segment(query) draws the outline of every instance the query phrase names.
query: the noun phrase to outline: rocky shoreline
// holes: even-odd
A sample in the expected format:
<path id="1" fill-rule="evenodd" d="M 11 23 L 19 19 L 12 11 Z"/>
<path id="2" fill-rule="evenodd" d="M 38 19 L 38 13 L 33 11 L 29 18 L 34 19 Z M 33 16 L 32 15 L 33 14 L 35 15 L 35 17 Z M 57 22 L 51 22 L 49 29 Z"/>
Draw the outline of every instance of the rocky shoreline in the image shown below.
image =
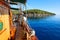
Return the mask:
<path id="1" fill-rule="evenodd" d="M 34 17 L 34 18 L 37 18 L 37 17 L 47 17 L 47 16 L 54 16 L 50 14 L 30 14 L 30 13 L 24 15 L 27 15 L 27 17 Z M 55 15 L 55 14 L 54 15 Z"/>

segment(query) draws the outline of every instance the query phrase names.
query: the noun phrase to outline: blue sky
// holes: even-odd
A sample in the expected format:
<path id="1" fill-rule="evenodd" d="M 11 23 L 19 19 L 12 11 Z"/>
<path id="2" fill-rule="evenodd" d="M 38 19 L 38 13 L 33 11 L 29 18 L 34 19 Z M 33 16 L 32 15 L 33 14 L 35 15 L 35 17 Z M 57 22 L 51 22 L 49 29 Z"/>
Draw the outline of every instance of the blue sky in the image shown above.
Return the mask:
<path id="1" fill-rule="evenodd" d="M 58 15 L 60 15 L 60 0 L 27 0 L 26 6 L 27 4 L 27 9 L 39 9 L 47 11 L 52 12 Z M 12 7 L 17 7 L 15 8 L 19 7 L 15 5 L 16 6 L 12 5 Z"/>
<path id="2" fill-rule="evenodd" d="M 58 14 L 60 14 L 60 0 L 27 0 L 27 9 L 39 9 L 51 12 Z"/>

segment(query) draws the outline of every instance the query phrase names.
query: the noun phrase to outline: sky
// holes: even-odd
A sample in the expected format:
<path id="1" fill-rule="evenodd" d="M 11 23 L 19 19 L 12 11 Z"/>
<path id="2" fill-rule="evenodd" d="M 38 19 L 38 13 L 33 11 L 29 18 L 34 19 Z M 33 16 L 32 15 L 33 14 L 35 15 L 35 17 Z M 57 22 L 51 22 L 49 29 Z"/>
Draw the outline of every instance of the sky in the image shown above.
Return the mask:
<path id="1" fill-rule="evenodd" d="M 56 14 L 60 15 L 60 0 L 27 0 L 27 4 L 25 5 L 27 5 L 27 9 L 39 9 L 47 11 L 52 12 Z"/>
<path id="2" fill-rule="evenodd" d="M 38 9 L 46 11 L 56 13 L 54 14 L 60 15 L 60 0 L 27 0 L 26 6 L 27 4 L 27 9 Z M 14 5 L 16 6 L 13 5 L 11 6 L 17 8 L 19 6 Z"/>

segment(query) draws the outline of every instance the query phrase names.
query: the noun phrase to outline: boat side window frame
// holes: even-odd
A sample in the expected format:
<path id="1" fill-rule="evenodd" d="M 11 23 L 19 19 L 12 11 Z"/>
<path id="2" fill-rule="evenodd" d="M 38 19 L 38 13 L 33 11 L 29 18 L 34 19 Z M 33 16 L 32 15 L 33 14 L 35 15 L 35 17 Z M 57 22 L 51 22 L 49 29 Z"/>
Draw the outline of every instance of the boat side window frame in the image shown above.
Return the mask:
<path id="1" fill-rule="evenodd" d="M 2 7 L 0 4 L 0 11 L 2 14 L 0 15 L 8 14 L 8 8 L 7 8 L 3 5 Z"/>
<path id="2" fill-rule="evenodd" d="M 2 14 L 2 9 L 1 11 L 2 7 L 0 5 L 0 18 Z"/>

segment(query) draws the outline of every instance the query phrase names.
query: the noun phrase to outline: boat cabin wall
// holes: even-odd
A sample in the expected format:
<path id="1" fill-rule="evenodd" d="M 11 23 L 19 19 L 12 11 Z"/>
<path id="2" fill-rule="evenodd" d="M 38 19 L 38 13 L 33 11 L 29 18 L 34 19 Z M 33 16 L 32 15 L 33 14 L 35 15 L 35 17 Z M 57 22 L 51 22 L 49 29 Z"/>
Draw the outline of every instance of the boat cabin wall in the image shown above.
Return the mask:
<path id="1" fill-rule="evenodd" d="M 2 27 L 0 23 L 0 29 L 1 29 L 0 32 L 0 40 L 8 40 L 9 37 L 10 39 L 10 28 L 9 15 L 9 8 L 8 4 L 3 1 L 0 1 L 0 22 L 1 24 L 2 22 Z"/>

